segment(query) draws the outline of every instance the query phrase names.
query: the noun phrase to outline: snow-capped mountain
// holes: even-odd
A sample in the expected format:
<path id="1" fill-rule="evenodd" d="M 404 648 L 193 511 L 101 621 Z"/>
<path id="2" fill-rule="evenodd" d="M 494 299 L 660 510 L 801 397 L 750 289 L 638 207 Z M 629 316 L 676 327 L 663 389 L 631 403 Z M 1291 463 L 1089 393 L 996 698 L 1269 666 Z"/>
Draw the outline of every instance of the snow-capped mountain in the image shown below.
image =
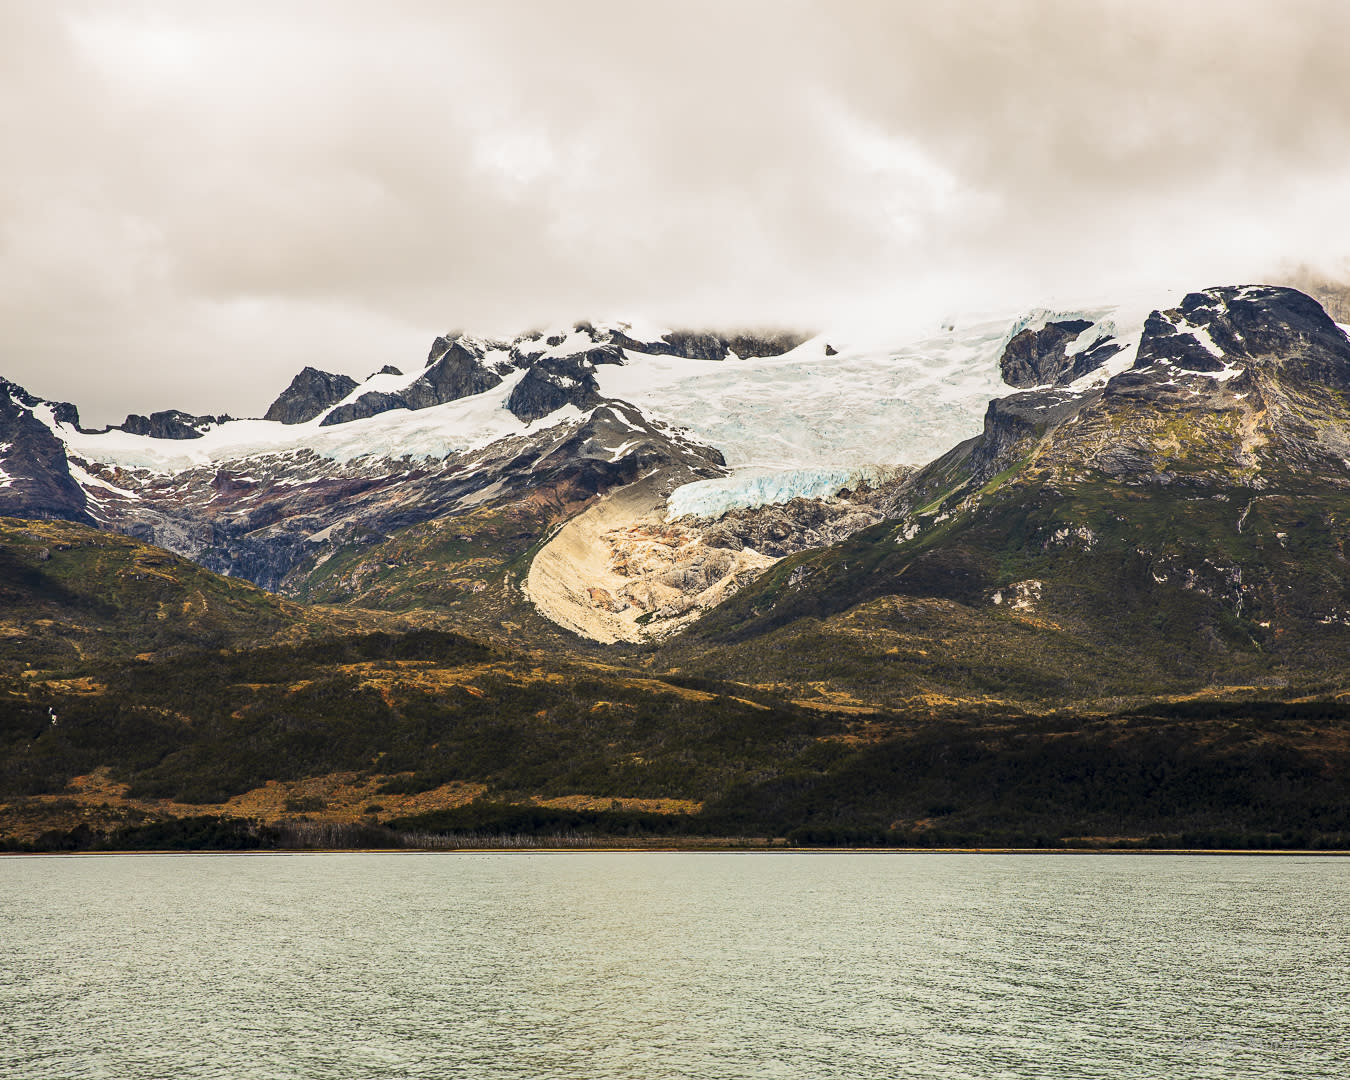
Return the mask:
<path id="1" fill-rule="evenodd" d="M 715 678 L 753 670 L 757 679 L 789 685 L 794 693 L 853 696 L 889 680 L 892 705 L 978 691 L 1002 702 L 1059 696 L 1116 700 L 1136 693 L 1287 693 L 1290 686 L 1325 685 L 1339 676 L 1350 641 L 1350 574 L 1345 525 L 1350 516 L 1350 338 L 1311 298 L 1287 288 L 1249 286 L 1205 289 L 1149 316 L 1129 367 L 1102 384 L 1076 392 L 1053 381 L 991 402 L 982 431 L 909 477 L 883 523 L 830 548 L 800 554 L 761 577 L 672 647 L 693 672 Z M 1038 351 L 1049 375 L 1073 361 L 1063 344 L 1072 326 L 1005 352 L 1017 364 Z"/>
<path id="2" fill-rule="evenodd" d="M 278 396 L 261 420 L 156 412 L 99 432 L 82 428 L 74 406 L 44 401 L 9 383 L 0 383 L 0 513 L 70 518 L 125 532 L 270 588 L 303 595 L 337 553 L 358 544 L 375 555 L 407 529 L 533 500 L 536 536 L 521 588 L 554 622 L 600 640 L 632 639 L 676 629 L 792 551 L 836 540 L 883 517 L 906 473 L 981 431 L 990 400 L 1033 389 L 1039 402 L 1079 400 L 1135 364 L 1144 330 L 1163 316 L 1147 305 L 1125 304 L 949 320 L 890 342 L 840 330 L 822 334 L 700 334 L 616 323 L 590 324 L 500 341 L 455 334 L 437 337 L 425 361 L 402 369 L 390 365 L 362 380 L 307 368 Z M 332 598 L 356 597 L 375 571 L 349 572 Z"/>

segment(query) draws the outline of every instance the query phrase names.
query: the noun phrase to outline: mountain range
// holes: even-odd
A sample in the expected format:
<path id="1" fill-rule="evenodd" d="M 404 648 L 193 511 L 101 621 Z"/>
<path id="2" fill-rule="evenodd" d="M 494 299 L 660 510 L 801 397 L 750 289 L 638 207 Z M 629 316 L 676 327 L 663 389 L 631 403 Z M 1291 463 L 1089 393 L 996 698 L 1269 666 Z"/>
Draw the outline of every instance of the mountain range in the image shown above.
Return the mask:
<path id="1" fill-rule="evenodd" d="M 574 829 L 785 836 L 816 843 L 1173 836 L 1339 843 L 1350 831 L 1343 667 L 1350 643 L 1350 337 L 1313 298 L 1287 287 L 1213 287 L 1166 301 L 945 320 L 908 337 L 791 333 L 700 333 L 590 322 L 502 341 L 447 333 L 418 365 L 387 366 L 363 380 L 306 367 L 256 420 L 157 411 L 96 432 L 81 426 L 78 409 L 0 380 L 0 557 L 6 566 L 0 664 L 5 769 L 0 829 L 28 842 L 58 826 L 100 835 L 197 810 L 381 823 L 402 830 Z"/>

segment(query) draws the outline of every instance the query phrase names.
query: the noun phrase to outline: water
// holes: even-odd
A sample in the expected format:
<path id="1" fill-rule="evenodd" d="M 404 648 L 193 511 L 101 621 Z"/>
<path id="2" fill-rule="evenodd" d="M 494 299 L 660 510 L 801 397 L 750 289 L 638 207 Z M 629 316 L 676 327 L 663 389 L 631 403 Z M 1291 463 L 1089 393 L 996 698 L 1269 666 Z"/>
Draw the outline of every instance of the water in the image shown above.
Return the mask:
<path id="1" fill-rule="evenodd" d="M 746 854 L 477 854 L 414 855 L 112 856 L 0 859 L 0 1077 L 54 1078 L 474 1078 L 973 1078 L 1346 1077 L 1350 1059 L 1350 860 L 1308 858 Z"/>

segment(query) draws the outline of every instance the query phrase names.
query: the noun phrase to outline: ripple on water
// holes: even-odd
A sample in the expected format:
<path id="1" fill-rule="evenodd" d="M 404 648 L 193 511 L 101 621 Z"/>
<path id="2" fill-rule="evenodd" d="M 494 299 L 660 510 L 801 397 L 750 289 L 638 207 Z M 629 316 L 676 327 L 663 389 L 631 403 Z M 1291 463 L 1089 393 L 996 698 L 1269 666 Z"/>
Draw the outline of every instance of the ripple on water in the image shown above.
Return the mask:
<path id="1" fill-rule="evenodd" d="M 1350 1008 L 1350 860 L 1310 858 L 572 853 L 514 854 L 10 858 L 0 863 L 0 1078 L 145 1078 L 541 1078 L 1062 1077 L 1344 1077 Z"/>

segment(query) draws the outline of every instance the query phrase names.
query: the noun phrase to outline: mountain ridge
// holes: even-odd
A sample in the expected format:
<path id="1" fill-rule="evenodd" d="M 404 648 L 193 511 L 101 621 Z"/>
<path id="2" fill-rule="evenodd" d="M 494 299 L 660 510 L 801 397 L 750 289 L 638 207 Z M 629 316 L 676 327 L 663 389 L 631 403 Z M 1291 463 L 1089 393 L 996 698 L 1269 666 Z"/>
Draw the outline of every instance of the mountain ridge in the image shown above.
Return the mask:
<path id="1" fill-rule="evenodd" d="M 1339 387 L 1350 374 L 1350 340 L 1326 315 L 1289 290 L 1209 290 L 1151 319 L 1133 365 L 1098 389 L 1069 398 L 1051 387 L 991 402 L 983 432 L 917 473 L 901 494 L 892 517 L 831 549 L 792 556 L 702 621 L 695 633 L 720 646 L 699 669 L 725 677 L 751 660 L 778 671 L 810 666 L 805 649 L 833 656 L 847 643 L 870 642 L 839 687 L 890 683 L 882 698 L 957 693 L 983 645 L 1002 650 L 983 661 L 985 691 L 1017 701 L 1080 701 L 1266 684 L 1269 689 L 1328 678 L 1330 659 L 1347 647 L 1343 614 L 1350 594 L 1343 523 L 1350 520 L 1350 410 Z M 927 636 L 948 642 L 945 674 L 921 657 Z M 1243 351 L 1218 357 L 1203 343 L 1206 326 L 1221 340 L 1231 332 Z M 1212 315 L 1182 343 L 1179 323 Z M 672 647 L 697 654 L 698 643 Z"/>
<path id="2" fill-rule="evenodd" d="M 15 387 L 9 409 L 47 449 L 23 484 L 0 488 L 0 510 L 48 512 L 126 532 L 291 596 L 309 595 L 325 563 L 364 548 L 375 560 L 409 526 L 508 506 L 533 491 L 567 516 L 607 513 L 609 524 L 585 543 L 607 549 L 594 567 L 560 562 L 550 581 L 602 576 L 581 590 L 535 590 L 541 605 L 574 632 L 637 642 L 671 635 L 785 556 L 870 525 L 895 509 L 906 468 L 891 464 L 850 464 L 839 453 L 885 458 L 954 401 L 956 411 L 923 437 L 937 457 L 943 435 L 973 424 L 978 400 L 985 430 L 971 460 L 987 479 L 1010 464 L 1007 451 L 1108 397 L 1187 395 L 1194 389 L 1161 386 L 1202 376 L 1222 384 L 1250 344 L 1195 292 L 1160 311 L 1037 311 L 879 352 L 836 347 L 822 337 L 637 331 L 629 324 L 579 324 L 556 334 L 532 333 L 508 342 L 451 334 L 436 338 L 421 368 L 385 367 L 362 382 L 307 367 L 283 390 L 261 422 L 165 414 L 153 432 L 86 431 L 73 406 L 43 402 Z M 873 387 L 893 387 L 869 398 L 881 410 L 901 408 L 896 434 L 873 439 L 866 419 L 851 451 L 838 435 L 851 426 L 823 410 Z M 657 475 L 653 495 L 621 520 L 589 503 Z M 561 517 L 531 525 L 530 544 L 554 545 L 544 560 L 580 550 Z M 749 557 L 728 548 L 719 524 L 732 511 L 760 522 L 741 531 Z M 1123 470 L 1138 469 L 1145 450 L 1113 436 L 1105 453 Z M 836 464 L 776 471 L 762 450 L 777 444 L 804 461 Z M 710 409 L 704 384 L 741 395 Z M 736 347 L 771 354 L 763 360 L 739 360 Z M 915 402 L 932 402 L 927 410 L 905 403 L 898 388 L 909 386 Z M 1284 318 L 1312 319 L 1315 301 L 1310 309 L 1286 310 Z M 1212 303 L 1244 305 L 1238 288 Z M 1341 334 L 1322 314 L 1318 334 Z M 379 603 L 401 603 L 395 593 L 381 589 Z M 772 392 L 746 389 L 758 377 Z M 47 494 L 20 502 L 24 489 Z M 863 391 L 846 389 L 859 374 Z M 680 429 L 683 418 L 703 434 Z"/>
<path id="3" fill-rule="evenodd" d="M 89 523 L 18 521 L 0 528 L 0 553 L 15 582 L 0 674 L 0 831 L 40 846 L 130 844 L 138 822 L 251 811 L 293 826 L 303 817 L 384 831 L 390 841 L 432 831 L 459 843 L 496 831 L 595 830 L 599 836 L 774 836 L 800 843 L 1344 845 L 1350 841 L 1350 690 L 1341 674 L 1350 647 L 1350 339 L 1313 302 L 1276 287 L 1223 287 L 1186 295 L 1133 321 L 1103 312 L 1040 311 L 923 346 L 950 361 L 928 401 L 967 401 L 974 388 L 1003 380 L 980 412 L 981 430 L 915 470 L 818 469 L 853 486 L 817 496 L 809 468 L 768 505 L 718 505 L 728 486 L 743 499 L 764 475 L 745 472 L 750 427 L 725 452 L 612 392 L 646 384 L 656 405 L 691 401 L 688 378 L 740 379 L 735 360 L 588 352 L 600 346 L 585 329 L 540 348 L 539 386 L 524 397 L 564 404 L 526 424 L 506 406 L 531 373 L 482 346 L 492 388 L 419 410 L 399 407 L 324 427 L 321 412 L 293 425 L 269 423 L 319 445 L 272 442 L 267 453 L 220 461 L 212 455 L 232 429 L 258 439 L 258 420 L 216 424 L 196 439 L 78 432 L 74 411 L 7 388 L 1 469 L 13 463 L 64 446 L 68 501 L 44 511 L 88 514 Z M 857 372 L 915 380 L 903 349 L 871 357 L 818 338 L 748 370 L 815 402 L 813 379 Z M 214 575 L 106 527 L 165 535 L 223 568 L 268 575 L 310 607 Z M 442 419 L 459 418 L 455 452 L 400 457 L 368 452 L 376 439 L 418 432 L 437 447 Z M 116 445 L 189 465 L 158 471 L 129 459 L 95 462 L 77 448 Z M 760 416 L 811 439 L 792 401 Z M 18 462 L 8 497 L 41 492 Z M 146 631 L 137 615 L 151 593 L 164 617 Z M 671 494 L 712 513 L 670 516 Z M 392 394 L 419 373 L 377 372 Z M 370 379 L 324 409 L 372 391 Z"/>

